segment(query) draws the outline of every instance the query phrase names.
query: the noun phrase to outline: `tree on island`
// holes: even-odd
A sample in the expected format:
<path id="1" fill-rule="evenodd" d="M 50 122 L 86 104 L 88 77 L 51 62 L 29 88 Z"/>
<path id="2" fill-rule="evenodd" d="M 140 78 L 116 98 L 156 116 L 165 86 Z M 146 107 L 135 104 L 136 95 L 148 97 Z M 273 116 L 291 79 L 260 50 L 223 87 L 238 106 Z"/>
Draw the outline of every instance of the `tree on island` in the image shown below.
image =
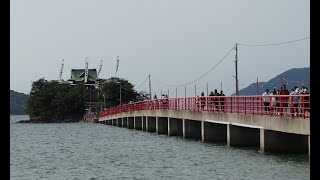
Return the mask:
<path id="1" fill-rule="evenodd" d="M 42 78 L 37 81 L 33 81 L 30 96 L 27 102 L 25 111 L 29 116 L 32 122 L 62 122 L 69 121 L 76 122 L 81 120 L 85 114 L 86 102 L 90 101 L 90 89 L 87 88 L 84 83 L 79 83 L 73 86 L 69 84 L 62 84 L 56 81 L 48 81 Z M 132 101 L 144 100 L 145 95 L 139 93 L 134 90 L 134 86 L 127 80 L 123 79 L 117 79 L 119 80 L 105 82 L 101 90 L 97 92 L 98 96 L 98 101 L 103 102 L 104 100 L 103 93 L 105 96 L 106 108 L 117 106 L 120 104 L 120 87 L 121 89 L 121 103 L 123 104 Z"/>
<path id="2" fill-rule="evenodd" d="M 70 121 L 78 121 L 82 118 L 85 111 L 85 100 L 89 97 L 89 93 L 83 83 L 78 84 L 74 86 L 70 86 L 69 84 L 61 84 L 56 81 L 48 81 L 42 78 L 32 83 L 32 87 L 30 92 L 30 96 L 27 102 L 26 108 L 25 110 L 33 122 L 59 122 L 67 120 Z"/>
<path id="3" fill-rule="evenodd" d="M 114 107 L 120 105 L 120 98 L 121 100 L 121 104 L 129 103 L 131 101 L 138 101 L 144 99 L 140 97 L 142 96 L 142 95 L 134 90 L 134 85 L 129 82 L 128 80 L 122 79 L 116 79 L 118 80 L 109 81 L 105 82 L 98 96 L 98 101 L 99 99 L 102 103 L 104 100 L 103 94 L 105 96 L 105 100 L 106 108 Z M 120 90 L 121 92 L 121 99 L 120 96 Z"/>

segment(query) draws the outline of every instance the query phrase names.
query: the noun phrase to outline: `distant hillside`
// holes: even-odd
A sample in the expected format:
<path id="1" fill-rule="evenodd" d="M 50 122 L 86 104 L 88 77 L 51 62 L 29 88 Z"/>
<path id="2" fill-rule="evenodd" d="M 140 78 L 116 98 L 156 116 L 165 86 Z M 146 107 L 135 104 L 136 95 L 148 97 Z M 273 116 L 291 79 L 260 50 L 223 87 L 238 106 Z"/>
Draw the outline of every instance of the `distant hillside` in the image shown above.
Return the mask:
<path id="1" fill-rule="evenodd" d="M 290 91 L 294 86 L 296 86 L 300 88 L 302 87 L 302 84 L 307 87 L 308 87 L 310 93 L 310 67 L 306 67 L 308 68 L 294 68 L 286 71 L 278 75 L 267 82 L 258 82 L 258 90 L 259 94 L 261 94 L 267 89 L 269 89 L 270 93 L 274 88 L 277 90 L 281 87 L 281 75 L 282 77 L 282 84 L 286 84 L 287 89 Z M 256 95 L 257 93 L 257 83 L 255 82 L 243 89 L 242 88 L 239 92 L 240 95 Z"/>
<path id="2" fill-rule="evenodd" d="M 29 97 L 29 95 L 23 93 L 15 92 L 17 91 L 10 90 L 10 114 L 13 115 L 24 115 L 26 114 L 24 110 L 24 108 Z"/>

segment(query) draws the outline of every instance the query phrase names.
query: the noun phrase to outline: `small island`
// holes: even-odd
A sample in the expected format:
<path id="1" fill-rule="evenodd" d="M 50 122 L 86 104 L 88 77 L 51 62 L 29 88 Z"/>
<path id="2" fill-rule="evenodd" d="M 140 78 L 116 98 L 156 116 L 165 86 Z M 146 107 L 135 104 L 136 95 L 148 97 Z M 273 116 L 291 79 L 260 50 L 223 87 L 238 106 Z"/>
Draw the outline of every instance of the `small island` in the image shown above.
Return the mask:
<path id="1" fill-rule="evenodd" d="M 106 79 L 97 78 L 97 74 L 96 69 L 89 69 L 87 74 L 85 69 L 72 69 L 71 73 L 71 77 L 68 81 L 56 80 L 49 81 L 42 78 L 33 82 L 29 97 L 26 104 L 25 111 L 29 116 L 31 120 L 22 120 L 17 123 L 59 123 L 74 122 L 87 121 L 89 116 L 93 115 L 97 116 L 98 113 L 104 109 L 117 106 L 121 103 L 127 103 L 131 101 L 138 101 L 148 99 L 149 95 L 145 92 L 136 92 L 133 85 L 127 80 L 113 77 Z"/>

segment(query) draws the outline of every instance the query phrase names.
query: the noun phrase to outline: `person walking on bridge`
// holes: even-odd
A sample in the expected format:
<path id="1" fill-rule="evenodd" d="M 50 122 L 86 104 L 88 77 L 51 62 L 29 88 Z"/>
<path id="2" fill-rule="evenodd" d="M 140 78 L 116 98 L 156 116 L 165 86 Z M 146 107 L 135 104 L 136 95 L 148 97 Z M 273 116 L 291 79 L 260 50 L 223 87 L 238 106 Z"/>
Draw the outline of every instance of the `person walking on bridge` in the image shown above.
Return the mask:
<path id="1" fill-rule="evenodd" d="M 200 98 L 198 94 L 195 99 L 195 106 L 196 104 L 195 110 L 199 110 L 200 108 Z"/>
<path id="2" fill-rule="evenodd" d="M 277 112 L 277 96 L 276 98 L 277 93 L 276 89 L 273 89 L 272 93 L 270 94 L 271 98 L 271 112 L 272 114 L 276 114 Z"/>
<path id="3" fill-rule="evenodd" d="M 204 96 L 204 92 L 202 92 L 201 95 L 201 100 L 200 98 L 201 106 L 201 110 L 205 110 L 204 109 L 206 102 L 205 103 L 206 100 Z"/>
<path id="4" fill-rule="evenodd" d="M 214 102 L 216 111 L 220 112 L 218 111 L 220 111 L 219 107 L 219 103 L 220 99 L 219 98 L 220 94 L 218 92 L 216 88 L 215 90 L 214 97 L 215 95 Z"/>
<path id="5" fill-rule="evenodd" d="M 221 98 L 220 99 L 220 108 L 224 113 L 225 109 L 225 105 L 226 99 L 225 95 L 221 89 L 220 94 Z"/>
<path id="6" fill-rule="evenodd" d="M 211 96 L 215 96 L 213 95 L 215 94 L 211 91 L 209 95 L 210 96 L 212 97 L 209 98 L 208 101 L 209 107 L 208 107 L 210 111 L 214 111 L 214 107 L 213 102 L 214 104 L 214 98 Z"/>
<path id="7" fill-rule="evenodd" d="M 300 94 L 299 89 L 296 85 L 292 90 L 292 92 L 288 95 L 292 95 L 290 97 L 290 102 L 292 102 L 292 104 L 290 106 L 290 111 L 292 116 L 297 116 L 299 114 L 298 107 L 300 99 L 298 95 Z"/>
<path id="8" fill-rule="evenodd" d="M 283 112 L 287 115 L 288 107 L 288 102 L 289 96 L 286 96 L 290 94 L 289 93 L 288 89 L 286 89 L 286 85 L 283 85 L 279 91 L 279 95 L 281 95 L 280 98 L 281 105 L 280 109 L 280 113 L 282 116 Z"/>
<path id="9" fill-rule="evenodd" d="M 269 95 L 270 97 L 269 90 L 270 89 L 266 89 L 266 91 L 261 95 L 264 97 L 262 97 L 265 113 L 263 114 L 269 114 L 270 112 L 270 99 Z"/>

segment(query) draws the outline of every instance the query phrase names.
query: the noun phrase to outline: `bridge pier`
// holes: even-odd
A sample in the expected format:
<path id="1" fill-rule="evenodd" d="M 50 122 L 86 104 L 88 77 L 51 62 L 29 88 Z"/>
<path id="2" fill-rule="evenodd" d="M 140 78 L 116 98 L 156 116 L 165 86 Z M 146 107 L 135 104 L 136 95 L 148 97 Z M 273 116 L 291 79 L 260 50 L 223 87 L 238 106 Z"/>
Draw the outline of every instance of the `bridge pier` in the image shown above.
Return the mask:
<path id="1" fill-rule="evenodd" d="M 166 117 L 157 117 L 157 128 L 156 130 L 158 134 L 166 134 L 167 136 L 168 132 L 168 118 Z"/>
<path id="2" fill-rule="evenodd" d="M 156 132 L 156 117 L 154 117 L 148 116 L 146 120 L 146 131 L 149 132 Z"/>
<path id="3" fill-rule="evenodd" d="M 290 118 L 285 116 L 281 117 L 275 116 L 270 117 L 265 115 L 230 113 L 220 113 L 205 111 L 201 112 L 197 111 L 179 110 L 167 110 L 163 111 L 159 110 L 143 110 L 145 111 L 127 112 L 123 112 L 120 114 L 116 114 L 100 117 L 99 121 L 104 124 L 126 127 L 130 129 L 137 129 L 149 132 L 156 132 L 159 134 L 166 134 L 170 136 L 181 136 L 185 139 L 198 139 L 204 142 L 227 142 L 227 146 L 260 146 L 260 152 L 289 153 L 309 153 L 310 158 L 310 119 L 299 117 Z"/>
<path id="4" fill-rule="evenodd" d="M 183 120 L 175 118 L 168 118 L 168 135 L 171 136 L 183 136 L 183 124 L 182 122 Z"/>
<path id="5" fill-rule="evenodd" d="M 127 121 L 127 128 L 130 129 L 134 129 L 134 117 L 126 117 L 128 118 Z"/>
<path id="6" fill-rule="evenodd" d="M 121 120 L 121 124 L 122 126 L 120 127 L 124 127 L 124 117 L 122 117 Z"/>
<path id="7" fill-rule="evenodd" d="M 122 118 L 118 118 L 117 121 L 117 125 L 118 127 L 122 127 Z"/>
<path id="8" fill-rule="evenodd" d="M 134 118 L 134 127 L 135 125 L 134 129 L 138 130 L 142 130 L 142 117 L 137 116 L 137 117 Z"/>
<path id="9" fill-rule="evenodd" d="M 190 139 L 197 139 L 201 140 L 201 121 L 199 121 L 183 119 L 183 138 L 185 139 L 189 138 Z"/>
<path id="10" fill-rule="evenodd" d="M 309 140 L 309 136 L 307 135 L 301 135 L 289 133 L 278 132 L 270 130 L 267 130 L 261 129 L 263 132 L 264 139 L 262 139 L 260 144 L 260 148 L 262 152 L 283 153 L 308 153 L 308 151 L 310 155 L 310 150 L 309 145 L 310 147 Z"/>
<path id="11" fill-rule="evenodd" d="M 227 124 L 212 123 L 210 122 L 203 121 L 201 122 L 201 126 L 202 132 L 201 130 L 202 140 L 204 142 L 227 142 Z"/>
<path id="12" fill-rule="evenodd" d="M 244 127 L 236 126 L 228 124 L 227 131 L 227 144 L 230 146 L 240 147 L 259 146 L 260 144 L 260 129 L 254 128 Z"/>

